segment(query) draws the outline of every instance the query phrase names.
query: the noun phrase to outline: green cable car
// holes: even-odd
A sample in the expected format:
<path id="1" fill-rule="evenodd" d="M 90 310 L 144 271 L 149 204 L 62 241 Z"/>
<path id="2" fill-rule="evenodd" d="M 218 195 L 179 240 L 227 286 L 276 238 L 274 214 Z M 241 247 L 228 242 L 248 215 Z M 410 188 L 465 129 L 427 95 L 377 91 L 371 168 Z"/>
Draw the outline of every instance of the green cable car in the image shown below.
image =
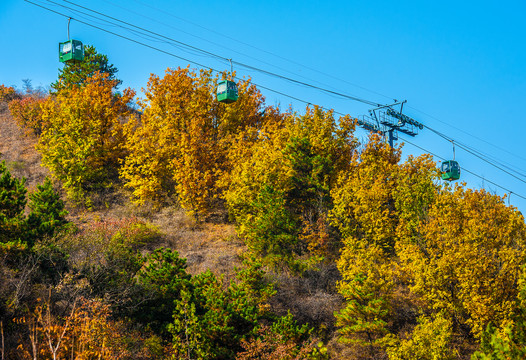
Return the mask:
<path id="1" fill-rule="evenodd" d="M 236 83 L 232 81 L 228 80 L 222 80 L 218 82 L 216 94 L 218 102 L 231 103 L 237 101 L 238 97 L 238 91 Z"/>
<path id="2" fill-rule="evenodd" d="M 461 170 L 459 165 L 457 161 L 451 160 L 447 160 L 449 161 L 444 161 L 441 166 L 441 173 L 442 171 L 441 178 L 444 180 L 452 181 L 453 180 L 457 180 L 460 178 L 460 174 Z"/>
<path id="3" fill-rule="evenodd" d="M 84 57 L 84 48 L 82 42 L 77 40 L 69 40 L 65 42 L 59 43 L 59 61 L 65 63 L 70 62 L 83 61 Z"/>

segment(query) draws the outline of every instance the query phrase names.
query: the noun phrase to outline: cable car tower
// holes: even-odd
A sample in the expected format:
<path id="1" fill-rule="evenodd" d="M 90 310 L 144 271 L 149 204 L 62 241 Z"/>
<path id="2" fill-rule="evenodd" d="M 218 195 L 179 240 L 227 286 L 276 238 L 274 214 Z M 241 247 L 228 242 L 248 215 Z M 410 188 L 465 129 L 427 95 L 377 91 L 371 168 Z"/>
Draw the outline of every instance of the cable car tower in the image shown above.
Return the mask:
<path id="1" fill-rule="evenodd" d="M 406 100 L 399 102 L 395 100 L 395 103 L 388 105 L 379 106 L 373 109 L 369 110 L 369 115 L 362 115 L 358 120 L 358 125 L 368 130 L 381 134 L 388 140 L 390 146 L 393 147 L 395 140 L 398 140 L 398 131 L 413 137 L 418 134 L 418 130 L 422 130 L 424 126 L 420 123 L 408 116 L 402 113 L 403 105 L 408 101 Z M 393 108 L 400 106 L 400 110 L 398 111 Z"/>
<path id="2" fill-rule="evenodd" d="M 368 130 L 381 134 L 387 141 L 392 149 L 395 140 L 398 140 L 398 131 L 413 137 L 418 134 L 418 130 L 422 130 L 424 126 L 420 123 L 406 115 L 402 113 L 403 106 L 407 101 L 399 102 L 395 100 L 395 104 L 379 106 L 373 109 L 369 110 L 369 115 L 363 115 L 358 120 L 358 125 Z M 455 159 L 455 149 L 453 144 L 453 160 L 444 161 L 440 169 L 442 179 L 447 181 L 458 180 L 460 177 L 460 166 Z M 393 107 L 400 106 L 400 110 L 396 111 Z"/>

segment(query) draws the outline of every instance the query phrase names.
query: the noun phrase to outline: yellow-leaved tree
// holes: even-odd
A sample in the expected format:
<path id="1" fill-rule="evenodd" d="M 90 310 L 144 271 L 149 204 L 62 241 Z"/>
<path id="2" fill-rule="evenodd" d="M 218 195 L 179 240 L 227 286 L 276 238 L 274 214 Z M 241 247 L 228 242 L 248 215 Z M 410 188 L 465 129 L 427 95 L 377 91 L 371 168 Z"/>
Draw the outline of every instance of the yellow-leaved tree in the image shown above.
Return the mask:
<path id="1" fill-rule="evenodd" d="M 427 220 L 421 224 L 422 237 L 417 241 L 407 239 L 399 244 L 398 251 L 404 267 L 411 279 L 411 291 L 419 295 L 433 311 L 440 312 L 451 321 L 454 330 L 479 339 L 488 324 L 492 324 L 498 327 L 503 326 L 511 319 L 518 309 L 517 297 L 519 290 L 517 285 L 526 257 L 526 227 L 523 217 L 518 210 L 506 206 L 503 199 L 484 190 L 472 190 L 459 185 L 452 189 L 445 185 L 436 195 L 436 201 L 427 214 Z"/>
<path id="2" fill-rule="evenodd" d="M 476 346 L 489 323 L 502 330 L 514 321 L 520 311 L 518 297 L 520 276 L 526 259 L 524 218 L 517 210 L 504 204 L 504 199 L 482 190 L 470 190 L 461 185 L 453 187 L 440 184 L 436 165 L 429 155 L 408 158 L 404 163 L 400 163 L 399 149 L 391 149 L 374 135 L 360 154 L 354 158 L 352 170 L 341 177 L 337 187 L 333 190 L 334 208 L 331 212 L 332 223 L 341 231 L 344 246 L 337 264 L 342 276 L 337 288 L 346 300 L 346 305 L 336 316 L 342 340 L 349 343 L 364 359 L 383 352 L 393 359 L 409 359 L 416 354 L 425 359 L 454 358 L 468 347 Z"/>
<path id="3" fill-rule="evenodd" d="M 38 148 L 42 154 L 42 162 L 49 168 L 53 175 L 61 181 L 69 197 L 77 201 L 86 201 L 87 193 L 92 190 L 111 185 L 112 181 L 117 180 L 119 164 L 125 155 L 123 127 L 123 122 L 132 114 L 129 105 L 135 94 L 131 89 L 125 89 L 120 95 L 114 92 L 118 80 L 109 80 L 107 74 L 97 73 L 87 80 L 82 87 L 74 86 L 70 89 L 61 91 L 54 97 L 50 97 L 42 106 L 42 120 L 45 125 L 39 139 Z"/>
<path id="4" fill-rule="evenodd" d="M 215 85 L 218 79 L 213 77 L 211 71 L 201 70 L 199 74 L 187 68 L 167 69 L 164 78 L 152 75 L 145 90 L 146 98 L 139 103 L 144 113 L 141 118 L 129 123 L 126 128 L 127 139 L 126 148 L 129 152 L 120 175 L 127 181 L 126 186 L 133 190 L 133 195 L 138 203 L 150 202 L 159 203 L 168 199 L 177 200 L 187 211 L 197 216 L 206 216 L 218 203 L 221 190 L 217 185 L 218 178 L 230 168 L 225 155 L 233 138 L 249 128 L 257 128 L 264 117 L 262 113 L 263 98 L 257 89 L 248 80 L 238 81 L 239 99 L 234 103 L 226 105 L 215 100 Z"/>
<path id="5" fill-rule="evenodd" d="M 334 203 L 330 216 L 333 225 L 338 228 L 343 238 L 343 246 L 337 265 L 342 277 L 338 284 L 338 290 L 346 300 L 346 306 L 335 314 L 341 341 L 349 344 L 358 358 L 377 358 L 382 353 L 386 336 L 390 334 L 390 321 L 393 317 L 392 303 L 396 263 L 394 259 L 394 248 L 397 222 L 395 204 L 393 196 L 397 185 L 398 165 L 400 158 L 400 149 L 392 149 L 376 135 L 371 135 L 368 142 L 361 151 L 354 155 L 349 170 L 341 174 L 336 185 L 331 193 Z"/>
<path id="6" fill-rule="evenodd" d="M 344 238 L 353 238 L 378 245 L 388 253 L 393 253 L 394 249 L 397 221 L 395 203 L 393 196 L 397 185 L 398 163 L 400 159 L 401 149 L 391 149 L 378 135 L 372 135 L 362 151 L 354 156 L 352 160 L 352 166 L 349 171 L 341 174 L 337 185 L 333 190 L 332 194 L 335 205 L 331 213 L 332 222 L 340 231 Z"/>
<path id="7" fill-rule="evenodd" d="M 287 265 L 293 271 L 300 272 L 323 256 L 334 255 L 338 250 L 337 238 L 327 222 L 327 214 L 332 205 L 330 190 L 335 183 L 339 173 L 348 169 L 352 155 L 357 145 L 356 140 L 353 136 L 354 120 L 349 117 L 335 119 L 332 112 L 317 107 L 309 108 L 303 116 L 291 113 L 284 116 L 281 122 L 267 123 L 256 135 L 252 146 L 247 148 L 246 142 L 241 141 L 233 144 L 230 153 L 233 167 L 226 184 L 224 193 L 230 216 L 236 221 L 239 233 L 252 251 L 265 258 L 266 263 L 275 266 Z"/>
<path id="8" fill-rule="evenodd" d="M 97 299 L 76 298 L 71 304 L 65 301 L 55 304 L 49 299 L 37 299 L 37 305 L 33 311 L 29 311 L 23 317 L 15 319 L 15 322 L 27 328 L 27 339 L 23 338 L 17 349 L 21 358 L 38 359 L 42 358 L 55 360 L 72 358 L 77 359 L 108 359 L 113 360 L 128 359 L 131 355 L 127 348 L 130 341 L 127 339 L 126 329 L 123 322 L 112 320 L 110 306 Z"/>
<path id="9" fill-rule="evenodd" d="M 354 156 L 350 170 L 340 176 L 338 183 L 332 192 L 334 207 L 330 214 L 333 225 L 339 229 L 343 238 L 343 245 L 337 265 L 342 277 L 338 284 L 338 290 L 346 300 L 346 306 L 335 314 L 341 341 L 347 343 L 357 358 L 375 358 L 386 355 L 386 349 L 392 358 L 416 350 L 417 346 L 423 344 L 419 350 L 425 352 L 425 341 L 433 341 L 429 338 L 441 328 L 437 325 L 436 331 L 427 333 L 417 326 L 420 302 L 418 296 L 409 292 L 410 277 L 401 263 L 399 255 L 399 244 L 405 242 L 422 243 L 422 224 L 426 221 L 429 208 L 433 206 L 438 187 L 436 183 L 437 173 L 436 165 L 428 154 L 417 157 L 409 156 L 405 163 L 400 163 L 401 147 L 393 149 L 376 135 L 372 135 L 362 151 Z M 431 351 L 429 358 L 447 352 L 451 335 L 450 329 L 443 328 L 443 342 Z M 396 337 L 403 328 L 406 333 L 411 327 L 415 331 L 413 336 L 422 340 L 416 345 L 404 339 L 409 334 L 404 333 L 401 339 Z M 442 324 L 443 322 L 422 318 L 424 323 Z"/>

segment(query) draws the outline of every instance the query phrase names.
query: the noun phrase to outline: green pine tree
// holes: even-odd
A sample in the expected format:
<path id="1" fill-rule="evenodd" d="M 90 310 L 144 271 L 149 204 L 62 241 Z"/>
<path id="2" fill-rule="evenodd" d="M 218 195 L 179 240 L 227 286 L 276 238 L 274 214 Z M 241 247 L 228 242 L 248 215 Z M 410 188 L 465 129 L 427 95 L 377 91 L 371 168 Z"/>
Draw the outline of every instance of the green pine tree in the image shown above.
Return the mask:
<path id="1" fill-rule="evenodd" d="M 26 198 L 27 190 L 25 186 L 25 178 L 19 179 L 12 176 L 6 166 L 5 161 L 0 162 L 0 243 L 8 243 L 20 241 L 22 239 L 26 225 L 24 210 L 27 200 Z"/>
<path id="2" fill-rule="evenodd" d="M 374 359 L 381 357 L 385 346 L 384 340 L 390 333 L 388 322 L 392 316 L 392 307 L 391 303 L 393 287 L 392 265 L 386 256 L 386 252 L 379 246 L 365 244 L 359 240 L 350 238 L 345 240 L 346 245 L 338 262 L 338 267 L 343 278 L 338 284 L 338 290 L 346 301 L 345 307 L 335 314 L 341 342 L 350 344 L 354 349 L 363 353 L 363 358 Z"/>
<path id="3" fill-rule="evenodd" d="M 186 287 L 181 291 L 181 295 L 175 302 L 175 307 L 173 315 L 174 321 L 170 328 L 173 338 L 174 349 L 178 359 L 234 359 L 236 353 L 242 350 L 241 342 L 244 339 L 256 336 L 261 319 L 271 319 L 266 303 L 269 297 L 274 294 L 273 286 L 264 280 L 261 264 L 253 257 L 246 260 L 242 269 L 237 269 L 236 278 L 226 287 L 222 278 L 218 278 L 209 270 L 193 277 Z"/>
<path id="4" fill-rule="evenodd" d="M 116 80 L 116 74 L 118 70 L 113 64 L 109 64 L 107 56 L 103 54 L 99 54 L 93 46 L 85 45 L 84 60 L 81 62 L 71 62 L 65 63 L 63 69 L 59 69 L 59 74 L 57 82 L 51 84 L 51 88 L 56 92 L 70 88 L 74 85 L 82 85 L 87 79 L 91 77 L 97 72 L 105 73 L 109 75 L 108 80 Z M 117 86 L 123 81 L 119 80 L 118 79 Z"/>
<path id="5" fill-rule="evenodd" d="M 28 224 L 31 234 L 37 238 L 42 238 L 46 236 L 52 237 L 55 233 L 61 229 L 63 229 L 68 222 L 65 218 L 68 212 L 65 209 L 65 205 L 58 193 L 54 190 L 50 179 L 47 177 L 43 184 L 37 186 L 37 191 L 29 195 L 29 203 L 28 205 L 31 211 L 28 217 Z"/>
<path id="6" fill-rule="evenodd" d="M 178 252 L 170 249 L 159 248 L 144 258 L 145 264 L 138 274 L 138 282 L 148 294 L 147 298 L 144 302 L 138 309 L 137 318 L 155 331 L 164 336 L 169 334 L 167 330 L 168 326 L 171 322 L 174 309 L 174 299 L 181 299 L 181 291 L 187 287 L 190 280 L 190 276 L 186 271 L 186 259 L 180 258 Z"/>
<path id="7" fill-rule="evenodd" d="M 386 319 L 389 312 L 389 303 L 383 298 L 378 295 L 378 286 L 375 280 L 368 277 L 364 274 L 358 274 L 353 281 L 342 288 L 341 292 L 348 301 L 346 307 L 336 314 L 337 324 L 342 327 L 338 330 L 342 336 L 341 341 L 361 345 L 367 348 L 371 355 L 375 354 L 375 348 L 380 338 L 388 333 Z"/>

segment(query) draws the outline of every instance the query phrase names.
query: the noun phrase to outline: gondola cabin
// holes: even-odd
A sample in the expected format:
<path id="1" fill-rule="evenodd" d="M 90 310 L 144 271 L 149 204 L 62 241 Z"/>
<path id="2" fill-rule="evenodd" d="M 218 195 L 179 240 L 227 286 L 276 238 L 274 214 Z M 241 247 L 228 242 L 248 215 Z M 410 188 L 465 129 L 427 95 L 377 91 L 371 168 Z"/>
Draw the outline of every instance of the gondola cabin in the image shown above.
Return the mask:
<path id="1" fill-rule="evenodd" d="M 59 58 L 60 62 L 66 63 L 68 62 L 83 61 L 84 57 L 84 48 L 82 42 L 77 40 L 69 40 L 65 42 L 59 43 Z"/>
<path id="2" fill-rule="evenodd" d="M 461 172 L 459 164 L 456 161 L 452 160 L 447 160 L 449 161 L 444 161 L 441 166 L 441 170 L 442 174 L 441 176 L 443 180 L 449 180 L 447 181 L 458 180 L 460 177 L 460 172 Z"/>
<path id="3" fill-rule="evenodd" d="M 232 81 L 228 80 L 222 80 L 218 82 L 216 95 L 219 102 L 227 103 L 231 103 L 237 101 L 238 97 L 238 91 L 236 83 Z"/>

